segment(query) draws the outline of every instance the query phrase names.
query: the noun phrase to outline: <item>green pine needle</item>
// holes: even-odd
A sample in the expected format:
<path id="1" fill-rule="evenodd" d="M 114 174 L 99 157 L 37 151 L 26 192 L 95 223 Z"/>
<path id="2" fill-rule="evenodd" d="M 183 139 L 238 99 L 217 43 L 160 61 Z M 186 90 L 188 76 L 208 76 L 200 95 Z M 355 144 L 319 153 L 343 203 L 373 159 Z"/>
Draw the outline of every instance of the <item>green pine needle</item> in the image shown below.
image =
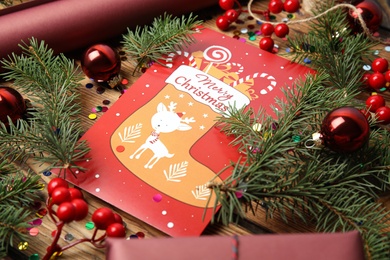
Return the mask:
<path id="1" fill-rule="evenodd" d="M 201 21 L 198 21 L 196 16 L 191 14 L 187 17 L 183 16 L 181 18 L 173 17 L 171 15 L 165 14 L 162 16 L 158 17 L 153 21 L 152 25 L 143 27 L 137 26 L 134 31 L 128 30 L 127 34 L 123 34 L 123 42 L 124 50 L 129 57 L 135 60 L 136 64 L 135 72 L 139 70 L 144 66 L 146 66 L 151 62 L 158 62 L 165 55 L 173 51 L 182 49 L 195 42 L 195 38 L 191 35 L 196 32 L 195 28 L 201 24 Z"/>

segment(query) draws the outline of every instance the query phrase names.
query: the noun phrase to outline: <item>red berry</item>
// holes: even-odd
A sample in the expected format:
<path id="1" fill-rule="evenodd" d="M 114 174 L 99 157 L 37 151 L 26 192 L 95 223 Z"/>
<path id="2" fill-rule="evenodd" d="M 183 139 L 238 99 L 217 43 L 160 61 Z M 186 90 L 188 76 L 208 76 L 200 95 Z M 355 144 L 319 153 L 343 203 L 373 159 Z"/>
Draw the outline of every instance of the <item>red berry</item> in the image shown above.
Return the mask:
<path id="1" fill-rule="evenodd" d="M 219 0 L 219 6 L 224 10 L 228 10 L 233 8 L 234 4 L 234 0 Z"/>
<path id="2" fill-rule="evenodd" d="M 259 45 L 260 49 L 270 52 L 272 52 L 274 46 L 274 42 L 272 38 L 268 37 L 264 37 L 260 40 Z"/>
<path id="3" fill-rule="evenodd" d="M 68 189 L 70 193 L 71 197 L 71 199 L 77 199 L 75 198 L 83 199 L 83 195 L 81 191 L 79 189 L 75 188 L 72 188 L 72 187 Z"/>
<path id="4" fill-rule="evenodd" d="M 366 109 L 361 109 L 360 111 L 363 115 L 364 113 L 364 115 L 369 122 L 371 119 L 371 115 L 370 111 L 369 111 Z"/>
<path id="5" fill-rule="evenodd" d="M 272 24 L 268 23 L 264 23 L 262 24 L 260 29 L 263 35 L 266 36 L 271 36 L 273 34 L 274 30 L 274 26 Z"/>
<path id="6" fill-rule="evenodd" d="M 224 15 L 227 19 L 229 23 L 235 22 L 238 18 L 239 16 L 239 12 L 237 12 L 237 11 L 233 9 L 230 9 L 226 11 Z"/>
<path id="7" fill-rule="evenodd" d="M 75 213 L 75 209 L 74 205 L 70 202 L 63 202 L 58 206 L 56 214 L 58 218 L 62 221 L 66 223 L 70 222 L 74 220 Z"/>
<path id="8" fill-rule="evenodd" d="M 123 221 L 121 216 L 116 213 L 114 213 L 115 221 L 117 223 L 123 224 Z"/>
<path id="9" fill-rule="evenodd" d="M 47 185 L 47 188 L 49 196 L 50 196 L 55 188 L 60 187 L 64 187 L 68 188 L 69 187 L 68 182 L 61 178 L 57 177 L 52 179 L 51 179 Z"/>
<path id="10" fill-rule="evenodd" d="M 269 3 L 268 8 L 271 13 L 277 14 L 283 11 L 284 7 L 284 5 L 282 1 L 280 0 L 271 0 Z"/>
<path id="11" fill-rule="evenodd" d="M 216 24 L 219 29 L 223 31 L 227 30 L 229 28 L 230 24 L 230 22 L 229 22 L 227 17 L 223 16 L 219 16 L 216 21 Z"/>
<path id="12" fill-rule="evenodd" d="M 88 205 L 83 199 L 77 198 L 75 200 L 74 198 L 71 202 L 75 208 L 75 211 L 74 220 L 76 220 L 76 221 L 84 219 L 88 214 Z"/>
<path id="13" fill-rule="evenodd" d="M 388 61 L 386 59 L 382 58 L 376 58 L 372 63 L 371 67 L 374 72 L 379 72 L 383 73 L 387 71 L 388 69 Z"/>
<path id="14" fill-rule="evenodd" d="M 370 87 L 378 90 L 386 86 L 386 81 L 385 77 L 382 73 L 378 72 L 374 72 L 369 78 L 368 80 L 368 84 Z"/>
<path id="15" fill-rule="evenodd" d="M 71 196 L 69 191 L 68 188 L 64 187 L 58 187 L 52 192 L 51 197 L 51 203 L 54 204 L 58 205 L 64 202 L 68 202 L 71 201 Z"/>
<path id="16" fill-rule="evenodd" d="M 371 112 L 375 113 L 378 108 L 381 107 L 385 106 L 385 100 L 382 96 L 378 95 L 373 95 L 369 97 L 368 97 L 366 101 L 366 108 Z"/>
<path id="17" fill-rule="evenodd" d="M 389 70 L 385 72 L 384 75 L 387 82 L 390 82 L 390 70 Z"/>
<path id="18" fill-rule="evenodd" d="M 367 87 L 369 86 L 368 83 L 369 79 L 371 76 L 371 74 L 369 73 L 364 73 L 361 80 L 363 87 Z"/>
<path id="19" fill-rule="evenodd" d="M 379 122 L 379 123 L 384 124 L 389 124 L 390 122 L 390 108 L 386 106 L 385 106 L 378 108 L 375 113 Z"/>
<path id="20" fill-rule="evenodd" d="M 289 29 L 288 25 L 284 23 L 280 23 L 275 26 L 275 28 L 274 32 L 276 36 L 280 38 L 284 38 L 289 33 Z"/>
<path id="21" fill-rule="evenodd" d="M 100 229 L 105 230 L 110 224 L 115 223 L 115 218 L 114 214 L 112 210 L 107 208 L 100 208 L 96 210 L 95 211 L 92 216 L 92 220 L 97 228 Z"/>
<path id="22" fill-rule="evenodd" d="M 289 13 L 294 13 L 298 11 L 300 7 L 300 5 L 299 0 L 286 0 L 284 3 L 284 10 Z"/>
<path id="23" fill-rule="evenodd" d="M 113 223 L 108 226 L 106 230 L 106 233 L 108 237 L 124 237 L 126 236 L 126 232 L 125 228 L 122 224 L 118 223 Z"/>

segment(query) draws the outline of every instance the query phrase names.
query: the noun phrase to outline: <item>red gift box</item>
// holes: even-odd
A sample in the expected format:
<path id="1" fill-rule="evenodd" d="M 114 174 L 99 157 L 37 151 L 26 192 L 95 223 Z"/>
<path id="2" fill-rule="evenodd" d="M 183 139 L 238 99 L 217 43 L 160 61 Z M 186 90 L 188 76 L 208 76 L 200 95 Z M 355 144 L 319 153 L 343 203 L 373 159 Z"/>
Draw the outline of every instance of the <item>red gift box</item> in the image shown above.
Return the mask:
<path id="1" fill-rule="evenodd" d="M 342 233 L 289 234 L 278 235 L 274 234 L 230 237 L 226 236 L 207 236 L 197 237 L 163 238 L 126 240 L 117 238 L 107 238 L 106 260 L 129 260 L 133 259 L 142 260 L 164 259 L 177 260 L 192 260 L 198 259 L 207 260 L 242 259 L 288 260 L 364 260 L 364 255 L 363 246 L 361 238 L 357 231 Z"/>

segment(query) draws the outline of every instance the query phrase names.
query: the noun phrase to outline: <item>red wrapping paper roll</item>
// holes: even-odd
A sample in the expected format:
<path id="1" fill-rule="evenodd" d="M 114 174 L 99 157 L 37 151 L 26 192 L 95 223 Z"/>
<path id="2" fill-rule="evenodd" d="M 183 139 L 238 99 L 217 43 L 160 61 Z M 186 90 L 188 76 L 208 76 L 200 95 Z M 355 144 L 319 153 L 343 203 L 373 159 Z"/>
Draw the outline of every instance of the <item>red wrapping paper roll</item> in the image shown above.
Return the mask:
<path id="1" fill-rule="evenodd" d="M 44 40 L 56 53 L 72 51 L 86 46 L 118 36 L 126 32 L 128 28 L 132 28 L 138 25 L 143 25 L 151 22 L 157 16 L 161 15 L 165 12 L 174 15 L 181 15 L 217 4 L 218 0 L 127 0 L 90 0 L 86 1 L 74 0 L 56 0 L 27 8 L 13 12 L 0 14 L 0 58 L 6 57 L 13 52 L 17 53 L 21 51 L 18 46 L 22 41 L 27 42 L 30 38 L 34 37 L 40 40 Z"/>

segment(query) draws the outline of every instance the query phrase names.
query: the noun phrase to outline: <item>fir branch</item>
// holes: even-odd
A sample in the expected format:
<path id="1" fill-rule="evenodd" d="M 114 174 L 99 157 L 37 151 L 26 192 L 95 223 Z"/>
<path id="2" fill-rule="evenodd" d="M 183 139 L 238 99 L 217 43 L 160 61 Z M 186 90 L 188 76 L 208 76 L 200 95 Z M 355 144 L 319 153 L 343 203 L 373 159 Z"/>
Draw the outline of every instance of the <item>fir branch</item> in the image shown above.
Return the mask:
<path id="1" fill-rule="evenodd" d="M 31 39 L 29 43 L 20 45 L 24 53 L 19 56 L 14 54 L 7 60 L 2 61 L 3 68 L 7 70 L 3 75 L 6 80 L 11 80 L 15 86 L 30 98 L 33 108 L 29 110 L 30 119 L 26 121 L 20 121 L 15 125 L 11 123 L 9 129 L 3 126 L 0 130 L 0 134 L 5 138 L 0 139 L 0 144 L 13 148 L 22 147 L 27 156 L 33 156 L 37 162 L 48 164 L 48 169 L 59 168 L 59 174 L 66 173 L 69 169 L 70 173 L 75 169 L 84 170 L 75 164 L 86 155 L 89 150 L 87 143 L 77 141 L 82 133 L 81 122 L 78 116 L 81 110 L 78 90 L 80 86 L 79 81 L 83 78 L 74 66 L 74 62 L 63 55 L 55 56 L 44 42 L 39 42 L 35 39 Z"/>
<path id="2" fill-rule="evenodd" d="M 135 60 L 137 64 L 135 70 L 135 71 L 139 70 L 144 66 L 151 62 L 157 62 L 166 54 L 176 50 L 185 48 L 194 42 L 195 40 L 192 34 L 196 32 L 195 28 L 201 24 L 201 21 L 196 21 L 197 17 L 190 14 L 188 17 L 182 16 L 181 19 L 176 17 L 172 17 L 172 15 L 165 14 L 162 16 L 158 17 L 153 21 L 152 25 L 143 27 L 137 26 L 134 31 L 128 30 L 127 34 L 123 35 L 123 43 L 125 51 L 130 58 Z"/>

